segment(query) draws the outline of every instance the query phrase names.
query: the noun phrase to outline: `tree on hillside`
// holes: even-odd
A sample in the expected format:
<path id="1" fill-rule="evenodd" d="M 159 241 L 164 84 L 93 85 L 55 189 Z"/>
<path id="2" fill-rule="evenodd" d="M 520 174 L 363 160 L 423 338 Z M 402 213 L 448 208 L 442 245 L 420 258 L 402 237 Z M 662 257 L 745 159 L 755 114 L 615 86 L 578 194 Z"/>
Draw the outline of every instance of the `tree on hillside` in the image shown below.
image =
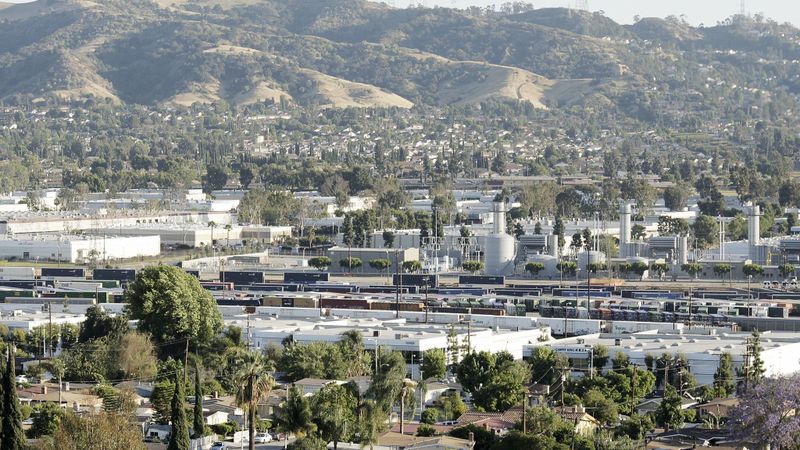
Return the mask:
<path id="1" fill-rule="evenodd" d="M 203 176 L 202 181 L 203 191 L 208 194 L 216 190 L 224 188 L 228 181 L 229 175 L 227 167 L 219 164 L 214 164 L 207 166 L 206 175 Z"/>
<path id="2" fill-rule="evenodd" d="M 7 358 L 5 370 L 2 376 L 2 393 L 3 397 L 2 406 L 2 442 L 0 442 L 0 447 L 3 450 L 22 450 L 26 448 L 27 444 L 26 438 L 23 430 L 15 376 L 15 357 L 16 349 L 13 347 L 6 347 L 6 358 Z"/>
<path id="3" fill-rule="evenodd" d="M 800 439 L 800 421 L 794 413 L 800 409 L 800 376 L 796 375 L 764 379 L 761 383 L 739 394 L 739 404 L 732 409 L 729 414 L 729 427 L 733 435 L 742 440 L 756 444 L 756 448 L 795 448 Z"/>
<path id="4" fill-rule="evenodd" d="M 249 437 L 249 450 L 255 450 L 255 435 L 257 423 L 256 418 L 258 405 L 267 400 L 275 382 L 270 373 L 271 368 L 260 354 L 252 353 L 247 353 L 243 359 L 235 377 L 236 390 L 235 395 L 236 404 L 243 408 L 247 414 L 247 418 Z"/>
<path id="5" fill-rule="evenodd" d="M 657 424 L 664 427 L 667 431 L 680 428 L 683 424 L 685 420 L 682 408 L 681 399 L 673 385 L 667 384 L 665 388 L 665 392 L 664 397 L 655 412 L 655 418 Z"/>
<path id="6" fill-rule="evenodd" d="M 311 399 L 312 414 L 319 433 L 326 443 L 333 442 L 334 450 L 338 449 L 338 442 L 350 442 L 355 435 L 357 425 L 355 413 L 358 407 L 358 399 L 349 389 L 341 385 L 332 383 L 325 386 L 316 394 Z"/>
<path id="7" fill-rule="evenodd" d="M 137 379 L 147 379 L 152 377 L 156 373 L 158 360 L 155 354 L 155 350 L 149 338 L 146 334 L 136 331 L 132 331 L 125 334 L 120 341 L 119 348 L 119 362 L 120 368 L 127 377 Z"/>
<path id="8" fill-rule="evenodd" d="M 681 186 L 673 186 L 665 188 L 663 195 L 665 206 L 672 211 L 680 211 L 687 207 L 688 197 L 688 191 Z"/>
<path id="9" fill-rule="evenodd" d="M 193 415 L 193 438 L 201 438 L 205 433 L 206 426 L 203 411 L 203 386 L 201 381 L 200 366 L 197 358 L 194 359 L 194 370 L 195 374 L 194 385 L 194 395 L 195 401 Z"/>
<path id="10" fill-rule="evenodd" d="M 298 437 L 302 437 L 316 429 L 316 425 L 312 420 L 313 416 L 308 398 L 304 396 L 302 391 L 298 386 L 294 386 L 289 389 L 288 398 L 281 406 L 279 410 L 275 415 L 275 422 L 279 430 L 283 432 L 288 440 L 288 434 L 293 434 Z"/>
<path id="11" fill-rule="evenodd" d="M 41 445 L 42 450 L 82 449 L 112 449 L 143 450 L 147 448 L 143 442 L 141 429 L 124 415 L 117 413 L 109 413 L 105 412 L 80 416 L 74 413 L 67 411 L 59 423 L 58 427 L 50 440 L 44 440 Z"/>
<path id="12" fill-rule="evenodd" d="M 734 393 L 735 387 L 736 385 L 734 377 L 733 363 L 731 354 L 727 352 L 723 352 L 719 357 L 719 364 L 714 376 L 713 388 L 715 397 L 720 398 L 724 398 Z"/>
<path id="13" fill-rule="evenodd" d="M 420 370 L 422 375 L 422 379 L 426 380 L 430 378 L 435 378 L 439 379 L 444 377 L 446 373 L 446 357 L 443 349 L 431 349 L 425 351 L 423 354 Z"/>
<path id="14" fill-rule="evenodd" d="M 188 424 L 185 407 L 185 392 L 183 380 L 183 371 L 181 366 L 181 370 L 175 371 L 173 380 L 175 387 L 171 404 L 171 421 L 172 428 L 169 443 L 167 450 L 190 450 L 190 440 Z"/>
<path id="15" fill-rule="evenodd" d="M 150 266 L 138 272 L 135 281 L 128 286 L 125 293 L 126 300 L 129 304 L 130 315 L 132 319 L 139 320 L 138 329 L 143 332 L 148 332 L 158 344 L 173 343 L 186 340 L 201 345 L 212 341 L 222 328 L 222 318 L 215 301 L 209 292 L 202 288 L 198 280 L 177 267 L 167 266 Z M 165 353 L 182 353 L 186 342 L 179 342 L 174 345 L 161 347 Z"/>

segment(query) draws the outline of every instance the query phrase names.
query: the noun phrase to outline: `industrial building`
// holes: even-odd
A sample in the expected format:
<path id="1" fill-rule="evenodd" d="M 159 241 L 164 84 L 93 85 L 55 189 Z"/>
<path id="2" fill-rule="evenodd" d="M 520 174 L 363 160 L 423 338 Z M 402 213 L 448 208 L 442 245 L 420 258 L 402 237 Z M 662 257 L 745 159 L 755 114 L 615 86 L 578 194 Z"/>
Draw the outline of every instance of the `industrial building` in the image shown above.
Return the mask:
<path id="1" fill-rule="evenodd" d="M 249 331 L 254 348 L 263 348 L 271 344 L 280 345 L 288 336 L 295 342 L 337 342 L 344 331 L 353 329 L 361 331 L 366 346 L 402 351 L 409 360 L 412 354 L 417 362 L 424 351 L 435 348 L 444 349 L 448 347 L 448 333 L 454 333 L 461 348 L 468 346 L 475 351 L 487 351 L 491 352 L 508 351 L 518 360 L 522 357 L 524 344 L 541 341 L 550 337 L 550 328 L 537 323 L 534 318 L 448 314 L 428 314 L 428 323 L 424 323 L 424 313 L 402 313 L 400 318 L 396 318 L 394 312 L 384 311 L 329 310 L 328 315 L 320 316 L 320 309 L 306 308 L 258 307 L 253 315 L 245 315 L 233 308 L 223 311 L 226 325 L 235 325 Z"/>
<path id="2" fill-rule="evenodd" d="M 0 258 L 7 260 L 42 261 L 57 261 L 75 263 L 86 263 L 93 260 L 97 261 L 120 260 L 143 257 L 159 256 L 161 252 L 161 240 L 159 236 L 126 237 L 114 236 L 74 236 L 70 235 L 58 236 L 39 235 L 35 237 L 21 238 L 23 237 L 0 239 Z"/>
<path id="3" fill-rule="evenodd" d="M 162 244 L 189 247 L 201 247 L 211 245 L 212 241 L 224 243 L 228 240 L 239 241 L 241 237 L 242 227 L 234 225 L 227 229 L 221 226 L 210 227 L 206 224 L 190 223 L 176 224 L 162 223 L 148 223 L 132 227 L 121 227 L 92 230 L 92 232 L 99 235 L 108 234 L 114 234 L 122 236 L 159 236 Z"/>
<path id="4" fill-rule="evenodd" d="M 342 273 L 345 272 L 351 272 L 351 270 L 340 265 L 340 261 L 350 258 L 356 259 L 357 258 L 362 261 L 362 266 L 358 268 L 354 268 L 352 271 L 371 273 L 377 273 L 378 271 L 369 266 L 369 262 L 373 260 L 384 259 L 389 260 L 391 264 L 390 272 L 395 272 L 397 265 L 407 261 L 416 261 L 420 259 L 420 253 L 418 248 L 406 248 L 401 250 L 381 248 L 362 248 L 332 247 L 328 252 L 332 262 L 330 271 Z"/>
<path id="5" fill-rule="evenodd" d="M 211 221 L 221 226 L 231 223 L 232 217 L 230 212 L 194 211 L 175 211 L 149 212 L 141 210 L 129 210 L 112 212 L 99 211 L 92 214 L 79 214 L 68 212 L 41 212 L 9 213 L 0 219 L 0 235 L 40 234 L 45 233 L 59 233 L 108 229 L 118 230 L 126 228 L 131 228 L 151 223 L 170 224 L 206 224 Z"/>
<path id="6" fill-rule="evenodd" d="M 728 353 L 732 356 L 734 368 L 740 370 L 745 363 L 748 341 L 752 337 L 749 333 L 717 332 L 714 328 L 702 331 L 698 329 L 669 331 L 652 330 L 631 334 L 592 334 L 528 345 L 524 346 L 523 356 L 530 356 L 534 348 L 539 345 L 546 345 L 569 358 L 575 370 L 573 374 L 580 377 L 589 368 L 592 348 L 597 345 L 603 345 L 609 348 L 610 357 L 608 366 L 597 370 L 609 369 L 612 359 L 620 352 L 628 356 L 633 364 L 645 367 L 647 355 L 657 358 L 666 353 L 674 356 L 680 354 L 685 356 L 689 364 L 688 370 L 696 377 L 697 385 L 710 385 L 719 364 L 719 358 L 722 353 Z M 760 339 L 762 347 L 761 357 L 764 363 L 766 376 L 788 375 L 800 371 L 800 359 L 796 358 L 800 350 L 800 335 L 794 333 L 764 332 Z"/>

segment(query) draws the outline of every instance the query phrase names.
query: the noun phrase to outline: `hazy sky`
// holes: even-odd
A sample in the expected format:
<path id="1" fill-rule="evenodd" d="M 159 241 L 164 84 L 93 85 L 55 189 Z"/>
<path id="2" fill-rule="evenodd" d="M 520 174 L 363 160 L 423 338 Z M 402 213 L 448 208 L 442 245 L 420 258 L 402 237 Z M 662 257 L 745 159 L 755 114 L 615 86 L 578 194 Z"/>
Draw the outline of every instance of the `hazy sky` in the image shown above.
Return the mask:
<path id="1" fill-rule="evenodd" d="M 695 25 L 702 23 L 706 25 L 713 25 L 740 11 L 741 0 L 523 0 L 533 4 L 536 8 L 578 6 L 584 3 L 588 5 L 588 9 L 594 11 L 603 10 L 605 14 L 620 23 L 630 23 L 635 15 L 662 17 L 685 14 L 688 21 Z M 780 22 L 789 22 L 800 26 L 800 0 L 746 0 L 746 11 L 750 14 L 761 13 Z M 499 5 L 509 0 L 381 0 L 399 7 L 405 7 L 411 4 L 421 4 L 463 8 L 470 5 L 484 6 L 492 4 Z M 22 3 L 26 0 L 0 0 L 15 3 Z"/>
<path id="2" fill-rule="evenodd" d="M 523 0 L 533 4 L 535 8 L 550 7 L 573 7 L 585 3 L 591 11 L 603 10 L 607 16 L 620 23 L 632 23 L 634 15 L 662 17 L 685 14 L 688 21 L 693 24 L 713 25 L 740 11 L 741 0 L 570 0 Z M 745 10 L 750 14 L 761 13 L 780 22 L 790 22 L 796 25 L 800 24 L 800 0 L 745 0 Z M 509 0 L 425 0 L 426 4 L 461 8 L 470 5 L 486 6 L 492 4 L 499 5 Z M 423 3 L 423 0 L 394 0 L 395 6 L 402 7 L 412 4 Z M 383 0 L 390 4 L 392 0 Z"/>

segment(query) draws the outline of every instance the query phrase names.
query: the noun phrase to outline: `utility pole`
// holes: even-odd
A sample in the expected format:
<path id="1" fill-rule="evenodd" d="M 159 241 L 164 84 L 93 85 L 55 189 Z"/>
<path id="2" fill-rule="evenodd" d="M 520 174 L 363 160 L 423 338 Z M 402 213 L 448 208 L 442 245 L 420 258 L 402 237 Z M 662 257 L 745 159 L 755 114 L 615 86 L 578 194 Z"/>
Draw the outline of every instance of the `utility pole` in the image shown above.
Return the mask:
<path id="1" fill-rule="evenodd" d="M 48 354 L 51 359 L 53 356 L 52 339 L 52 301 L 48 301 L 47 305 L 48 307 L 48 340 L 49 352 Z"/>
<path id="2" fill-rule="evenodd" d="M 398 283 L 399 283 L 396 287 L 396 318 L 400 318 L 400 291 L 402 288 L 402 276 L 400 270 L 398 253 L 400 252 L 398 248 L 395 252 L 395 258 L 396 274 L 398 278 Z"/>
<path id="3" fill-rule="evenodd" d="M 187 338 L 185 342 L 184 363 L 184 383 L 185 385 L 187 381 L 188 367 L 187 369 L 188 363 L 189 342 L 189 338 Z"/>
<path id="4" fill-rule="evenodd" d="M 630 405 L 630 409 L 632 415 L 635 410 L 635 399 L 636 373 L 637 369 L 635 364 L 631 364 L 631 388 Z"/>
<path id="5" fill-rule="evenodd" d="M 669 369 L 670 363 L 669 361 L 665 359 L 664 364 L 664 381 L 663 379 L 664 385 L 664 393 L 666 392 L 666 388 L 669 383 L 668 376 Z"/>
<path id="6" fill-rule="evenodd" d="M 752 345 L 751 344 L 751 338 L 747 336 L 746 341 L 746 348 L 744 366 L 744 385 L 745 391 L 748 389 L 750 376 L 750 366 Z"/>

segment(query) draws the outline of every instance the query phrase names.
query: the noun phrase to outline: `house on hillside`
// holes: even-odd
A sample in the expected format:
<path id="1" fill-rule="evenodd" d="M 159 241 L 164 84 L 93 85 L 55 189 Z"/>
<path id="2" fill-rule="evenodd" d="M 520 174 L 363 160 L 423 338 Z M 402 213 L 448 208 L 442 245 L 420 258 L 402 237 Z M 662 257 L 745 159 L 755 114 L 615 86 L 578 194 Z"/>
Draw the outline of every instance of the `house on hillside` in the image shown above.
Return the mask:
<path id="1" fill-rule="evenodd" d="M 601 424 L 599 421 L 589 414 L 588 414 L 583 406 L 579 405 L 572 407 L 564 407 L 556 408 L 555 410 L 564 421 L 569 423 L 573 423 L 575 433 L 580 435 L 587 436 L 592 436 Z"/>

